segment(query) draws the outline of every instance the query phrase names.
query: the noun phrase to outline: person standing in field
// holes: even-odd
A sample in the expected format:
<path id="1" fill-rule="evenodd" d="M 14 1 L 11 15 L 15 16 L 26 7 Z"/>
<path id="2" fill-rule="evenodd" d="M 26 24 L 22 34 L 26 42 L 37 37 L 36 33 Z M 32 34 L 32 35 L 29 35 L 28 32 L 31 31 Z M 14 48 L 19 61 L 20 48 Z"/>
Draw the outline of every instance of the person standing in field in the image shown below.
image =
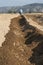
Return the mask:
<path id="1" fill-rule="evenodd" d="M 21 8 L 19 12 L 20 14 L 21 16 L 23 14 L 23 10 Z"/>

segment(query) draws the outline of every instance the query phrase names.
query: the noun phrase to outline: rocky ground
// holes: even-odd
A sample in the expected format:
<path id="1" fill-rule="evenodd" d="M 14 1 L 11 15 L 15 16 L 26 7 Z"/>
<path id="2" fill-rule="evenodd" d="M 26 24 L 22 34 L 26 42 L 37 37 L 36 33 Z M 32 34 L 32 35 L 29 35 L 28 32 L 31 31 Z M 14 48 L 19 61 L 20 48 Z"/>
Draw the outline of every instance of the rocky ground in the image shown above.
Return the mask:
<path id="1" fill-rule="evenodd" d="M 9 28 L 10 28 L 9 32 L 5 35 L 5 40 L 2 44 L 2 47 L 0 47 L 0 65 L 43 65 L 43 35 L 39 33 L 40 31 L 33 26 L 28 23 L 24 16 L 17 16 L 19 17 L 12 18 L 11 21 Z"/>

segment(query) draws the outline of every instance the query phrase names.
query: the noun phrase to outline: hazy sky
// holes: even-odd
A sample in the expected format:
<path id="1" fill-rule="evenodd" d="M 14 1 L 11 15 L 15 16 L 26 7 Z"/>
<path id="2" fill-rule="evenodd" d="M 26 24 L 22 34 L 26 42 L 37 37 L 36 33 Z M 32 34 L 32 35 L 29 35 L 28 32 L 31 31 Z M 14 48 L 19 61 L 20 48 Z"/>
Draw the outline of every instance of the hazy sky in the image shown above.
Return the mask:
<path id="1" fill-rule="evenodd" d="M 28 4 L 33 3 L 43 3 L 43 0 L 0 0 L 0 7 L 3 6 L 16 6 Z"/>

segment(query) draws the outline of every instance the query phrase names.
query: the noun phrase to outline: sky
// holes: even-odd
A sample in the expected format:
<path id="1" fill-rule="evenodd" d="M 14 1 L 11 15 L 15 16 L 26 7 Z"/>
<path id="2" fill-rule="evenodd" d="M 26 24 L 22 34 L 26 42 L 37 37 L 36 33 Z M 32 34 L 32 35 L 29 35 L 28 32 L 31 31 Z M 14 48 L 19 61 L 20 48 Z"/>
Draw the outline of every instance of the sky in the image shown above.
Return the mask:
<path id="1" fill-rule="evenodd" d="M 0 0 L 0 7 L 7 6 L 20 6 L 33 3 L 43 3 L 43 0 Z"/>

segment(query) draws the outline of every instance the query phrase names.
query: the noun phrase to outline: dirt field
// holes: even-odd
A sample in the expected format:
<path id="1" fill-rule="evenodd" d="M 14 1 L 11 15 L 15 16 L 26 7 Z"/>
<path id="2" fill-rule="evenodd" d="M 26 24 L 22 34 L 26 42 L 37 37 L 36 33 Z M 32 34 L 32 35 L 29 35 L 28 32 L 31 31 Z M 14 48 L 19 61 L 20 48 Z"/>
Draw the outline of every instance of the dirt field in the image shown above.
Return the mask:
<path id="1" fill-rule="evenodd" d="M 5 33 L 8 33 L 10 23 L 12 18 L 14 18 L 18 16 L 20 14 L 0 14 L 0 46 L 3 46 L 1 45 L 2 43 L 5 39 L 5 37 L 3 37 L 7 34 Z"/>
<path id="2" fill-rule="evenodd" d="M 41 33 L 43 33 L 42 29 L 40 30 L 41 29 L 37 27 L 36 24 L 32 24 L 36 22 L 33 20 L 31 15 L 30 14 L 25 16 L 27 17 L 25 18 L 24 16 L 26 15 L 23 16 L 19 16 L 19 13 L 18 15 L 16 14 L 4 14 L 2 15 L 1 13 L 0 18 L 0 31 L 1 29 L 0 36 L 0 42 L 1 40 L 0 47 L 0 65 L 43 65 L 43 34 Z M 31 18 L 31 20 L 28 19 Z M 34 21 L 33 22 L 33 23 L 30 22 Z M 41 14 L 36 14 L 39 15 Z"/>
<path id="3" fill-rule="evenodd" d="M 31 14 L 26 14 L 26 15 L 29 20 L 29 17 L 34 21 L 43 26 L 43 13 L 36 13 L 38 14 L 33 13 Z"/>

